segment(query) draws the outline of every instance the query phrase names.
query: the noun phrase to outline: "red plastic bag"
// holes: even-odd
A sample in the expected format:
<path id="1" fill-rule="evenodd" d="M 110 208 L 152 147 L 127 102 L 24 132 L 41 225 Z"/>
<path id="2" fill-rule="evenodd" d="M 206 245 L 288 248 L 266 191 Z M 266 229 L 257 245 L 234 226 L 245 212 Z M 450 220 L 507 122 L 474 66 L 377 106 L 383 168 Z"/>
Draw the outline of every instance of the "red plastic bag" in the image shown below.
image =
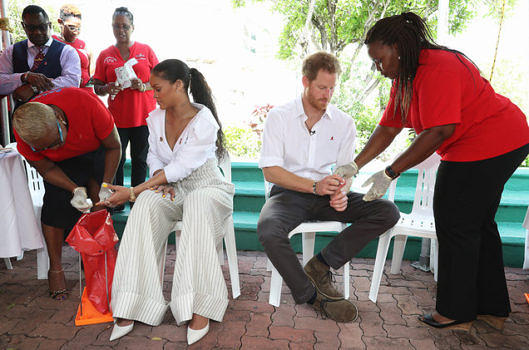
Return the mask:
<path id="1" fill-rule="evenodd" d="M 68 236 L 66 240 L 72 248 L 81 253 L 84 266 L 87 294 L 89 299 L 97 310 L 103 314 L 109 311 L 112 281 L 117 254 L 115 245 L 119 240 L 115 232 L 112 219 L 107 210 L 100 210 L 95 212 L 82 215 Z"/>

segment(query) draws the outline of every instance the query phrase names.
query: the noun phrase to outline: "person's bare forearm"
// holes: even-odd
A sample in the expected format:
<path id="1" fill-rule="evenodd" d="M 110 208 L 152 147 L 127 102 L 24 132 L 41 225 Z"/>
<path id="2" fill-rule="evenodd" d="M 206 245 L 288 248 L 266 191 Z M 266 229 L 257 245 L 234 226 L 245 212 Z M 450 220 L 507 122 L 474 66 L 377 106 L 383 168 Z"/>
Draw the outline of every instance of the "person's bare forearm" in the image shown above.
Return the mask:
<path id="1" fill-rule="evenodd" d="M 418 135 L 408 149 L 401 154 L 391 165 L 392 170 L 397 173 L 401 173 L 407 170 L 426 159 L 436 151 L 446 139 L 452 135 L 455 129 L 455 125 L 453 124 L 435 127 L 425 130 Z"/>
<path id="2" fill-rule="evenodd" d="M 105 159 L 104 161 L 105 165 L 103 178 L 103 182 L 112 183 L 116 172 L 118 167 L 121 156 L 121 147 L 116 148 L 105 149 Z"/>
<path id="3" fill-rule="evenodd" d="M 63 170 L 54 163 L 50 161 L 48 161 L 43 164 L 40 162 L 30 162 L 31 165 L 36 168 L 39 173 L 47 183 L 48 183 L 71 192 L 79 186 L 71 180 L 63 171 Z"/>
<path id="4" fill-rule="evenodd" d="M 298 176 L 292 173 L 281 167 L 277 166 L 267 167 L 262 169 L 266 181 L 273 183 L 283 188 L 299 192 L 313 193 L 313 188 L 314 180 Z"/>

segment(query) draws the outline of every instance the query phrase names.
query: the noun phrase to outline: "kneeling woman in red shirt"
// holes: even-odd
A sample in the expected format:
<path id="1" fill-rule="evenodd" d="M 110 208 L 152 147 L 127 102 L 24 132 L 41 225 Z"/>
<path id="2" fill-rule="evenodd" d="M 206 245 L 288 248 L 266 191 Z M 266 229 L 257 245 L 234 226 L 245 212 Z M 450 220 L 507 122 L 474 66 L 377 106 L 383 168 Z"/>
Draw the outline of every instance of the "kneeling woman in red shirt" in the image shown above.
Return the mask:
<path id="1" fill-rule="evenodd" d="M 502 328 L 505 319 L 511 311 L 503 264 L 501 239 L 495 222 L 495 214 L 499 205 L 504 185 L 529 152 L 529 129 L 525 115 L 508 99 L 494 92 L 489 82 L 481 76 L 477 67 L 463 53 L 434 44 L 424 21 L 412 12 L 380 19 L 369 31 L 365 41 L 369 55 L 382 75 L 393 80 L 390 99 L 379 125 L 364 148 L 355 160 L 360 168 L 386 148 L 404 127 L 414 128 L 418 135 L 409 148 L 393 161 L 389 167 L 372 176 L 372 186 L 366 195 L 367 200 L 381 197 L 386 191 L 391 181 L 404 171 L 419 163 L 437 151 L 443 158 L 438 169 L 434 198 L 434 212 L 439 248 L 436 312 L 419 318 L 430 326 L 469 329 L 473 320 L 479 317 L 497 328 Z"/>
<path id="2" fill-rule="evenodd" d="M 64 231 L 72 228 L 84 211 L 90 210 L 92 205 L 87 202 L 87 196 L 96 204 L 101 196 L 100 187 L 101 182 L 111 183 L 119 162 L 121 151 L 119 137 L 112 116 L 97 96 L 84 89 L 74 88 L 59 88 L 42 93 L 16 110 L 13 117 L 13 124 L 18 150 L 41 175 L 44 180 L 45 191 L 41 216 L 42 227 L 50 260 L 50 268 L 48 275 L 50 294 L 54 299 L 64 299 L 66 295 L 66 285 L 61 263 L 61 254 Z"/>

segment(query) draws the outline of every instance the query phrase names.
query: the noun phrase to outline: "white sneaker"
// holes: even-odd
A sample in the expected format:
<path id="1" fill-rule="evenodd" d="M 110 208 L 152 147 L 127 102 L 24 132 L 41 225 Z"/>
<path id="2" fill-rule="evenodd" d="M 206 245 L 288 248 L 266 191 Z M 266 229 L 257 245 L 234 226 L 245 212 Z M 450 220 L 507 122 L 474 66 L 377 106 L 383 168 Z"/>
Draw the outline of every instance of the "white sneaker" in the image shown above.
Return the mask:
<path id="1" fill-rule="evenodd" d="M 188 326 L 187 335 L 187 339 L 188 345 L 190 345 L 196 342 L 202 338 L 208 333 L 209 329 L 209 319 L 207 324 L 204 328 L 196 330 L 192 329 Z"/>
<path id="2" fill-rule="evenodd" d="M 134 322 L 126 326 L 118 326 L 117 322 L 115 322 L 110 338 L 110 341 L 112 341 L 120 338 L 131 332 L 133 328 L 134 324 Z"/>

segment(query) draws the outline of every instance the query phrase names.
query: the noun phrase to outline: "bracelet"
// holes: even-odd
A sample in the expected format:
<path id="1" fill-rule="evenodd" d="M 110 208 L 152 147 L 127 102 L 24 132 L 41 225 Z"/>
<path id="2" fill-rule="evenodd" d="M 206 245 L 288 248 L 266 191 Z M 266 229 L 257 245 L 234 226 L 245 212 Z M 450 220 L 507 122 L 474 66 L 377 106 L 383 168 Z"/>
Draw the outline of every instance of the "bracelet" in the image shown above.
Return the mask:
<path id="1" fill-rule="evenodd" d="M 395 179 L 400 176 L 400 173 L 396 173 L 391 167 L 392 166 L 389 166 L 385 168 L 385 172 L 391 179 Z"/>
<path id="2" fill-rule="evenodd" d="M 23 73 L 20 77 L 20 78 L 23 83 L 27 83 L 27 79 L 29 72 L 27 72 Z"/>
<path id="3" fill-rule="evenodd" d="M 141 92 L 145 92 L 146 90 L 146 84 L 142 83 L 142 85 L 140 89 L 138 90 Z"/>
<path id="4" fill-rule="evenodd" d="M 130 187 L 130 191 L 129 200 L 131 202 L 135 202 L 136 198 L 136 195 L 134 193 L 134 187 Z"/>
<path id="5" fill-rule="evenodd" d="M 313 194 L 318 195 L 317 190 L 316 191 L 317 187 L 318 181 L 314 181 L 313 184 L 312 189 L 313 187 Z"/>

